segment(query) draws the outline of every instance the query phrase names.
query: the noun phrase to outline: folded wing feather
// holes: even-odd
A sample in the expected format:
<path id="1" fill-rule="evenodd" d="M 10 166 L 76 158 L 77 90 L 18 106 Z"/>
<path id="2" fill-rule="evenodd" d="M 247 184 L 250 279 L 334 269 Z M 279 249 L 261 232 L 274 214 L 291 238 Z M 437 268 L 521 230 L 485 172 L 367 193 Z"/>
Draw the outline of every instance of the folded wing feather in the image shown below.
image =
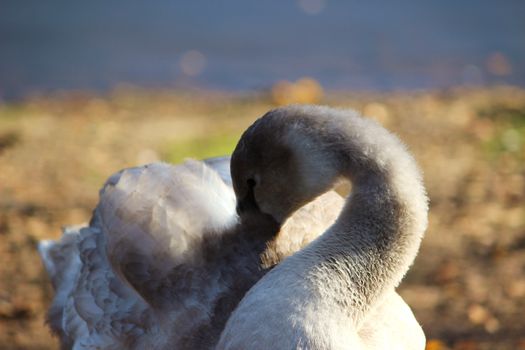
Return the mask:
<path id="1" fill-rule="evenodd" d="M 199 259 L 192 247 L 198 245 L 204 234 L 220 233 L 228 226 L 234 224 L 237 219 L 235 212 L 235 198 L 232 190 L 214 169 L 202 162 L 189 161 L 179 166 L 158 163 L 124 170 L 111 176 L 101 190 L 99 202 L 90 225 L 66 228 L 60 241 L 42 241 L 39 245 L 39 250 L 54 287 L 57 292 L 48 315 L 49 324 L 54 331 L 60 335 L 64 345 L 75 349 L 118 348 L 153 346 L 167 337 L 154 311 L 140 292 L 146 283 L 153 284 L 160 280 L 178 264 Z M 210 163 L 224 167 L 229 158 Z M 141 336 L 148 332 L 148 338 Z M 222 174 L 228 181 L 227 173 Z"/>

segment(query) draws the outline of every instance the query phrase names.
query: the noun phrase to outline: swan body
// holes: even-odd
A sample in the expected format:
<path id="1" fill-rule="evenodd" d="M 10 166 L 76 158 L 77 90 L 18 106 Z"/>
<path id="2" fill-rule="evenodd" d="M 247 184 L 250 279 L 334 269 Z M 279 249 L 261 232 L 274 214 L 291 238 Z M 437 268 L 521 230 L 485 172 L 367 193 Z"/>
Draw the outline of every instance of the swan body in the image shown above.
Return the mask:
<path id="1" fill-rule="evenodd" d="M 244 133 L 232 157 L 231 169 L 234 189 L 239 203 L 251 203 L 240 206 L 252 209 L 249 214 L 271 215 L 277 222 L 281 222 L 300 206 L 329 189 L 339 177 L 344 177 L 352 181 L 353 190 L 335 223 L 305 248 L 284 260 L 252 287 L 229 318 L 218 345 L 219 349 L 423 349 L 426 339 L 411 311 L 394 291 L 416 256 L 427 222 L 428 201 L 417 165 L 402 143 L 398 139 L 376 123 L 360 116 L 356 112 L 313 106 L 290 106 L 271 111 L 257 121 Z"/>
<path id="2" fill-rule="evenodd" d="M 48 317 L 51 328 L 60 336 L 63 348 L 84 349 L 208 349 L 214 347 L 228 317 L 247 290 L 271 268 L 285 257 L 300 249 L 324 231 L 335 219 L 343 201 L 332 191 L 297 211 L 279 228 L 269 216 L 238 217 L 229 172 L 229 158 L 187 162 L 177 166 L 159 163 L 124 170 L 111 176 L 100 192 L 100 200 L 89 225 L 68 227 L 59 241 L 41 241 L 39 250 L 56 292 Z"/>
<path id="3" fill-rule="evenodd" d="M 374 307 L 363 321 L 362 325 L 358 332 L 358 342 L 362 348 L 369 349 L 414 350 L 425 349 L 426 345 L 426 339 L 423 331 L 413 314 L 410 308 L 399 295 L 395 291 L 391 291 L 385 295 L 384 300 Z"/>

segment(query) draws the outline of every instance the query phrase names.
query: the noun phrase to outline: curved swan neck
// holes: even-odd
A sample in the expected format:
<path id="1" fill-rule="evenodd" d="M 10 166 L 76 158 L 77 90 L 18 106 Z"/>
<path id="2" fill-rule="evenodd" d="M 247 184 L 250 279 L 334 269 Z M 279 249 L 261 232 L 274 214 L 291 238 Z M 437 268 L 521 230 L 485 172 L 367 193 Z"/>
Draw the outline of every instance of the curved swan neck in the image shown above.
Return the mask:
<path id="1" fill-rule="evenodd" d="M 414 260 L 427 224 L 427 199 L 419 170 L 414 160 L 399 140 L 376 123 L 348 112 L 322 108 L 301 107 L 294 111 L 302 127 L 292 127 L 288 134 L 291 146 L 303 168 L 301 172 L 312 177 L 302 182 L 312 186 L 313 193 L 316 181 L 321 188 L 326 187 L 322 182 L 332 182 L 340 176 L 350 179 L 353 185 L 353 190 L 335 224 L 304 253 L 309 258 L 316 256 L 318 267 L 330 269 L 325 274 L 330 282 L 340 283 L 343 290 L 350 290 L 349 300 L 341 300 L 346 304 L 351 303 L 357 312 L 366 310 L 386 289 L 397 285 Z M 314 170 L 324 166 L 324 174 L 316 178 Z M 331 179 L 326 179 L 326 173 L 333 174 Z"/>
<path id="2" fill-rule="evenodd" d="M 217 349 L 267 348 L 271 344 L 278 348 L 365 348 L 368 335 L 360 332 L 370 312 L 402 278 L 417 253 L 421 237 L 426 227 L 427 200 L 420 174 L 415 162 L 398 139 L 372 121 L 362 118 L 353 112 L 313 106 L 291 106 L 271 111 L 252 126 L 243 136 L 232 157 L 232 175 L 238 199 L 247 192 L 247 180 L 254 179 L 254 198 L 259 210 L 277 219 L 287 216 L 303 204 L 329 189 L 339 177 L 347 177 L 353 182 L 353 191 L 336 221 L 323 235 L 299 252 L 281 262 L 251 289 L 229 319 Z M 249 170 L 249 178 L 242 175 Z"/>

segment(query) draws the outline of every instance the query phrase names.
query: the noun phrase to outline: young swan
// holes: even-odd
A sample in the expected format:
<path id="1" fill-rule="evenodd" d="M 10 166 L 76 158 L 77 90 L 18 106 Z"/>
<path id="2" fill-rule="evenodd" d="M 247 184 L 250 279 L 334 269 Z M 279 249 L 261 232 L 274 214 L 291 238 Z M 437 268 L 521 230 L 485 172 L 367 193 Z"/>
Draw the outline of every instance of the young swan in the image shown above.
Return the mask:
<path id="1" fill-rule="evenodd" d="M 394 136 L 373 121 L 361 117 L 355 112 L 315 106 L 291 106 L 271 111 L 257 121 L 245 132 L 232 157 L 232 178 L 240 212 L 268 214 L 280 222 L 305 203 L 329 189 L 340 176 L 352 180 L 353 190 L 334 225 L 304 249 L 286 259 L 265 276 L 248 292 L 229 319 L 219 341 L 218 349 L 424 349 L 424 337 L 416 323 L 413 342 L 400 337 L 395 328 L 398 320 L 401 329 L 403 321 L 413 318 L 409 308 L 393 292 L 416 256 L 427 222 L 427 197 L 417 165 L 402 143 Z M 406 328 L 399 333 L 408 333 Z"/>
<path id="2" fill-rule="evenodd" d="M 39 249 L 56 292 L 48 317 L 49 326 L 60 336 L 62 349 L 213 349 L 231 312 L 249 289 L 275 264 L 300 249 L 324 231 L 334 220 L 344 201 L 334 192 L 325 193 L 297 211 L 279 228 L 271 217 L 244 215 L 241 222 L 236 214 L 235 197 L 231 185 L 229 157 L 202 161 L 189 161 L 177 166 L 158 163 L 123 170 L 110 177 L 100 194 L 100 200 L 89 225 L 67 228 L 59 241 L 40 241 Z"/>

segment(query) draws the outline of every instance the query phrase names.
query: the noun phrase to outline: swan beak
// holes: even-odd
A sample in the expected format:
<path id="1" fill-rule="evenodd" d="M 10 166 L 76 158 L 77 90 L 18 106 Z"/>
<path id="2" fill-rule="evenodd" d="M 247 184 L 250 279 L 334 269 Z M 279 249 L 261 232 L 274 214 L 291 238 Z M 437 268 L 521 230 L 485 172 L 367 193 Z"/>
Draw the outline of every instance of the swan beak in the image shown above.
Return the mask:
<path id="1" fill-rule="evenodd" d="M 269 224 L 270 229 L 262 230 L 267 233 L 272 237 L 280 230 L 281 226 L 281 222 L 275 219 L 272 215 L 262 212 L 254 199 L 252 195 L 248 195 L 241 199 L 238 199 L 236 209 L 237 213 L 242 220 L 247 222 L 256 223 L 257 227 L 261 227 L 261 225 L 267 228 Z"/>
<path id="2" fill-rule="evenodd" d="M 254 194 L 250 192 L 248 195 L 241 199 L 237 200 L 236 210 L 238 215 L 241 216 L 246 213 L 249 212 L 256 212 L 260 211 L 260 210 L 257 204 L 254 199 L 253 195 Z"/>
<path id="3" fill-rule="evenodd" d="M 253 187 L 241 198 L 237 197 L 236 211 L 239 216 L 245 219 L 251 220 L 256 216 L 259 223 L 264 222 L 269 223 L 273 226 L 275 226 L 275 230 L 279 230 L 281 226 L 281 222 L 278 220 L 276 220 L 272 215 L 262 212 L 255 198 Z M 273 230 L 269 230 L 269 232 L 273 232 Z"/>

